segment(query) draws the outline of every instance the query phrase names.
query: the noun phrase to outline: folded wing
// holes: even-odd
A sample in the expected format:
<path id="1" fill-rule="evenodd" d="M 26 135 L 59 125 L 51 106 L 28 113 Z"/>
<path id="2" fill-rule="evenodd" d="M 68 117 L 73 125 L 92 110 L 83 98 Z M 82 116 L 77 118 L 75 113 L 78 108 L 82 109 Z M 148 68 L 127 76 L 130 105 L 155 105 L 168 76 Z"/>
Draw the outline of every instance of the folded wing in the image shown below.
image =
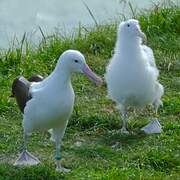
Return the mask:
<path id="1" fill-rule="evenodd" d="M 22 113 L 24 113 L 24 109 L 26 105 L 27 101 L 29 101 L 32 97 L 31 98 L 31 93 L 29 93 L 29 90 L 32 82 L 39 82 L 43 80 L 43 77 L 42 77 L 38 75 L 34 75 L 32 76 L 28 79 L 28 80 L 22 76 L 17 77 L 13 82 L 12 87 L 12 96 L 16 98 L 17 103 Z"/>

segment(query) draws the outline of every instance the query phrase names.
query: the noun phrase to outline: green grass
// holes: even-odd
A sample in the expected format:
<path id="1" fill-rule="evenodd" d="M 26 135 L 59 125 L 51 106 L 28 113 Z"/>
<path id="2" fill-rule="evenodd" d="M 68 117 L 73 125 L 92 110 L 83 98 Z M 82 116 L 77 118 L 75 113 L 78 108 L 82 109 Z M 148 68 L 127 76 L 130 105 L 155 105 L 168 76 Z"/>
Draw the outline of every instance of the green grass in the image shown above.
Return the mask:
<path id="1" fill-rule="evenodd" d="M 116 36 L 117 23 L 113 23 L 108 25 L 97 25 L 95 28 L 87 29 L 80 27 L 77 36 L 70 38 L 64 37 L 58 34 L 45 38 L 43 42 L 36 48 L 32 48 L 26 40 L 25 36 L 20 43 L 20 47 L 16 49 L 12 47 L 8 51 L 0 53 L 0 161 L 0 180 L 11 179 L 116 179 L 179 179 L 180 177 L 180 42 L 180 8 L 175 6 L 168 8 L 156 8 L 137 16 L 140 21 L 143 30 L 146 34 L 148 38 L 148 44 L 154 51 L 157 65 L 160 70 L 160 82 L 165 86 L 165 94 L 163 97 L 164 108 L 159 110 L 159 117 L 164 130 L 163 134 L 157 135 L 146 136 L 140 133 L 140 128 L 147 123 L 150 117 L 153 117 L 153 113 L 149 108 L 134 117 L 129 123 L 129 130 L 134 132 L 134 135 L 124 136 L 115 132 L 121 127 L 119 115 L 115 108 L 114 103 L 106 98 L 106 87 L 97 87 L 82 75 L 77 75 L 73 77 L 73 86 L 76 93 L 76 98 L 75 107 L 66 132 L 63 142 L 62 152 L 63 158 L 63 165 L 73 170 L 67 174 L 62 174 L 55 172 L 55 167 L 53 158 L 54 154 L 54 149 L 53 145 L 49 140 L 49 135 L 47 132 L 41 133 L 36 133 L 31 136 L 29 144 L 29 151 L 38 156 L 42 163 L 36 167 L 18 168 L 12 165 L 18 154 L 22 144 L 22 125 L 21 127 L 22 116 L 14 100 L 9 97 L 13 79 L 20 74 L 22 74 L 27 77 L 36 73 L 46 76 L 50 73 L 55 66 L 57 58 L 65 50 L 70 48 L 79 50 L 85 54 L 88 63 L 96 73 L 103 76 L 105 69 L 114 47 Z M 115 143 L 116 147 L 112 147 Z"/>

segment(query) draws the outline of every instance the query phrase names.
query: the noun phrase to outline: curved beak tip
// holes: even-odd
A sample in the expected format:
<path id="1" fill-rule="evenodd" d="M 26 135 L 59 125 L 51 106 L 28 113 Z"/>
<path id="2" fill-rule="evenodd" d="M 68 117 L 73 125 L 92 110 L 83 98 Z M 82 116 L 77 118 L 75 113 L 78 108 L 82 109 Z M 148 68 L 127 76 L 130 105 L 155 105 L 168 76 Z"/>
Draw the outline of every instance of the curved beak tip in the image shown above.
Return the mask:
<path id="1" fill-rule="evenodd" d="M 95 84 L 99 86 L 103 84 L 103 80 L 92 71 L 87 64 L 86 64 L 83 69 L 84 74 L 86 74 L 89 78 L 91 80 L 95 82 Z"/>

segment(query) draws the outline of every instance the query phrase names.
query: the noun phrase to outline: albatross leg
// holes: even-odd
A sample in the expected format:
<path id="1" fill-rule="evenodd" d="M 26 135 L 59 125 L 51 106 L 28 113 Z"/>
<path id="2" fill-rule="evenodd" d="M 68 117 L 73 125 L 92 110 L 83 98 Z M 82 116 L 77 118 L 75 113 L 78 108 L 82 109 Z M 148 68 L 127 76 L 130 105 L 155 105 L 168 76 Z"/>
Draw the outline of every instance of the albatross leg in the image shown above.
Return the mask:
<path id="1" fill-rule="evenodd" d="M 20 155 L 14 164 L 15 166 L 19 166 L 22 165 L 27 166 L 36 165 L 40 163 L 39 159 L 37 158 L 27 151 L 27 146 L 28 136 L 25 132 L 24 135 L 24 145 L 22 153 Z"/>
<path id="2" fill-rule="evenodd" d="M 129 134 L 129 131 L 127 129 L 127 111 L 125 107 L 124 106 L 120 106 L 120 109 L 122 121 L 122 128 L 120 130 L 121 133 L 124 134 Z"/>
<path id="3" fill-rule="evenodd" d="M 60 143 L 56 143 L 56 153 L 55 157 L 56 163 L 56 171 L 61 172 L 66 172 L 64 173 L 70 172 L 70 169 L 67 169 L 63 167 L 62 168 L 61 161 L 60 147 Z"/>
<path id="4" fill-rule="evenodd" d="M 60 141 L 62 138 L 64 134 L 64 132 L 58 128 L 59 129 L 53 129 L 53 137 L 55 141 L 56 151 L 55 157 L 56 165 L 56 171 L 60 172 L 64 172 L 66 173 L 70 172 L 70 169 L 65 169 L 67 168 L 62 167 L 61 162 L 61 155 L 60 150 L 61 152 L 61 146 Z"/>

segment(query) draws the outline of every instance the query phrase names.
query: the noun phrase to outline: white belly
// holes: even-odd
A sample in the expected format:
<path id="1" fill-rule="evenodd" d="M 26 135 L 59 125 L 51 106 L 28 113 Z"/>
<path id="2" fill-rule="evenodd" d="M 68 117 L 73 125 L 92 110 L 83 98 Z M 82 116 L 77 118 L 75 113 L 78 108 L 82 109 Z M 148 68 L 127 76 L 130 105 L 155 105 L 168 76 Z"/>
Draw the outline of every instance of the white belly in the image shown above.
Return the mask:
<path id="1" fill-rule="evenodd" d="M 47 97 L 47 95 L 42 93 L 41 95 L 35 97 L 29 101 L 28 102 L 25 109 L 23 122 L 24 130 L 27 132 L 31 132 L 35 130 L 44 130 L 56 127 L 61 126 L 61 124 L 68 120 L 73 110 L 74 100 L 74 92 L 71 90 L 68 91 L 64 91 L 64 93 L 61 92 L 60 94 L 56 95 L 52 93 L 51 95 Z"/>
<path id="2" fill-rule="evenodd" d="M 127 68 L 119 65 L 119 66 L 118 70 L 113 67 L 110 68 L 115 69 L 115 70 L 108 69 L 108 71 L 106 75 L 106 79 L 108 88 L 108 95 L 114 100 L 118 103 L 131 106 L 143 106 L 152 102 L 155 92 L 155 86 L 156 78 L 151 71 L 152 70 L 145 67 L 142 67 L 142 69 L 138 68 L 139 67 L 136 68 L 128 66 Z"/>

